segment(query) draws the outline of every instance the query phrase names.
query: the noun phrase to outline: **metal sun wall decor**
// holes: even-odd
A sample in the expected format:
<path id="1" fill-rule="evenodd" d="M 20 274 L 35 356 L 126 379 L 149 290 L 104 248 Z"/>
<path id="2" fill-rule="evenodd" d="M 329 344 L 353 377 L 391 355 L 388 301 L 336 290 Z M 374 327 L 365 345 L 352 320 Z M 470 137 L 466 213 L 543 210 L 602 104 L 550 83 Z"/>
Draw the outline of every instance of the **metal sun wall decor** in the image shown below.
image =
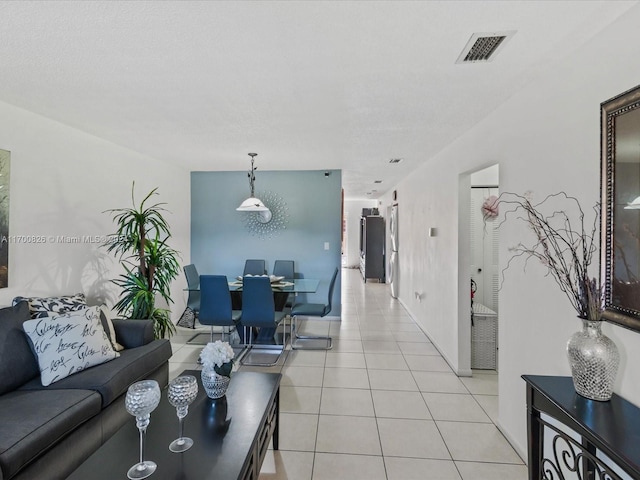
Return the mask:
<path id="1" fill-rule="evenodd" d="M 283 198 L 278 194 L 274 192 L 260 192 L 258 196 L 269 210 L 271 214 L 266 216 L 261 212 L 252 212 L 246 213 L 243 220 L 248 232 L 257 237 L 264 239 L 271 238 L 278 235 L 281 231 L 287 228 L 289 214 L 287 205 Z"/>

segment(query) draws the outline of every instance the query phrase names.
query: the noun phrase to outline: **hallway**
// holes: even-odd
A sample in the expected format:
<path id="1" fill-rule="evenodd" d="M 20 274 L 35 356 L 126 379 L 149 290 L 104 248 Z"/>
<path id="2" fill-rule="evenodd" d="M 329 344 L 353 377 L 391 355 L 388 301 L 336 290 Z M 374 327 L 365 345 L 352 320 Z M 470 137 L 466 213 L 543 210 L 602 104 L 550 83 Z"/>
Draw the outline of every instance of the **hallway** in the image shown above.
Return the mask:
<path id="1" fill-rule="evenodd" d="M 488 479 L 523 480 L 527 478 L 526 466 L 495 426 L 498 408 L 497 375 L 493 372 L 474 371 L 474 378 L 458 378 L 397 300 L 391 299 L 387 285 L 363 282 L 358 270 L 342 269 L 342 321 L 303 321 L 308 332 L 330 333 L 334 340 L 334 348 L 328 351 L 289 351 L 282 364 L 272 368 L 252 367 L 258 371 L 282 372 L 281 402 L 280 451 L 268 451 L 260 476 L 260 480 L 410 480 L 414 479 L 479 480 Z M 172 340 L 174 354 L 170 362 L 170 378 L 188 368 L 197 368 L 197 358 L 202 347 L 184 344 L 194 331 L 180 328 Z"/>

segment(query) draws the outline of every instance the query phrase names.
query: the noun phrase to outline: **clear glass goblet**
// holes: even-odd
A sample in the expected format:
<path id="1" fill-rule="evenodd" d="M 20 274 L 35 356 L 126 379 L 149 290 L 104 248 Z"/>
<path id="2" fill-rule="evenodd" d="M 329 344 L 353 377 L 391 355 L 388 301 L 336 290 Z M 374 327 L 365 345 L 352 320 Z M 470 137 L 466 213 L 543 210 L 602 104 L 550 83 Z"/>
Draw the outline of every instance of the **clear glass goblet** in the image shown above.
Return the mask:
<path id="1" fill-rule="evenodd" d="M 158 382 L 154 380 L 144 380 L 133 384 L 128 389 L 125 399 L 125 407 L 128 413 L 136 417 L 136 425 L 139 430 L 140 438 L 140 461 L 129 469 L 127 473 L 128 478 L 133 479 L 140 479 L 148 477 L 156 470 L 157 466 L 155 462 L 144 459 L 144 445 L 146 430 L 150 422 L 150 413 L 155 410 L 159 403 L 161 395 Z"/>
<path id="2" fill-rule="evenodd" d="M 193 444 L 193 439 L 183 436 L 183 422 L 188 413 L 188 407 L 196 398 L 198 390 L 198 385 L 195 377 L 190 375 L 184 375 L 176 378 L 169 383 L 167 396 L 170 404 L 176 408 L 179 421 L 179 437 L 169 445 L 169 450 L 173 452 L 182 452 L 188 450 Z"/>

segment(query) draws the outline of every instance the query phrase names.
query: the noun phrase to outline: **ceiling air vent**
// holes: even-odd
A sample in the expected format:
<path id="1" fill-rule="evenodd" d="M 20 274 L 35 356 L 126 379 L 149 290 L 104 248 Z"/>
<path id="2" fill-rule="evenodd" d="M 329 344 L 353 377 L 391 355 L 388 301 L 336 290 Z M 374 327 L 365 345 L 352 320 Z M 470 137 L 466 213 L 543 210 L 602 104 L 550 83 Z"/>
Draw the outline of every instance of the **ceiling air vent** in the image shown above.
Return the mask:
<path id="1" fill-rule="evenodd" d="M 495 58 L 495 54 L 503 47 L 506 42 L 516 31 L 507 31 L 509 32 L 485 33 L 476 33 L 472 35 L 455 63 L 463 63 L 484 62 L 491 61 Z"/>
<path id="2" fill-rule="evenodd" d="M 394 164 L 400 163 L 403 159 L 401 158 L 393 158 L 389 160 L 389 163 Z"/>

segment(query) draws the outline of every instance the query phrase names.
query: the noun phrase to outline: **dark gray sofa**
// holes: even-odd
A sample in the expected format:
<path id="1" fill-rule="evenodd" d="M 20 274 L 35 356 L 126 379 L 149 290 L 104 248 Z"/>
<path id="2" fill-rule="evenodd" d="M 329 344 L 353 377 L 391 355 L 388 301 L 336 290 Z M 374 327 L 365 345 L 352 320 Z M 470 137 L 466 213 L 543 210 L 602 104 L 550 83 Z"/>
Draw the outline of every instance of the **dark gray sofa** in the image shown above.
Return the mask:
<path id="1" fill-rule="evenodd" d="M 16 306 L 0 309 L 0 480 L 45 478 L 50 479 L 64 478 L 120 428 L 126 421 L 134 421 L 124 408 L 124 396 L 129 385 L 141 379 L 156 379 L 163 388 L 168 382 L 168 361 L 172 353 L 168 339 L 153 340 L 153 322 L 144 320 L 113 320 L 117 341 L 125 347 L 118 358 L 72 375 L 45 387 L 41 385 L 38 364 L 22 328 L 22 323 L 30 318 L 28 304 L 23 301 Z"/>

